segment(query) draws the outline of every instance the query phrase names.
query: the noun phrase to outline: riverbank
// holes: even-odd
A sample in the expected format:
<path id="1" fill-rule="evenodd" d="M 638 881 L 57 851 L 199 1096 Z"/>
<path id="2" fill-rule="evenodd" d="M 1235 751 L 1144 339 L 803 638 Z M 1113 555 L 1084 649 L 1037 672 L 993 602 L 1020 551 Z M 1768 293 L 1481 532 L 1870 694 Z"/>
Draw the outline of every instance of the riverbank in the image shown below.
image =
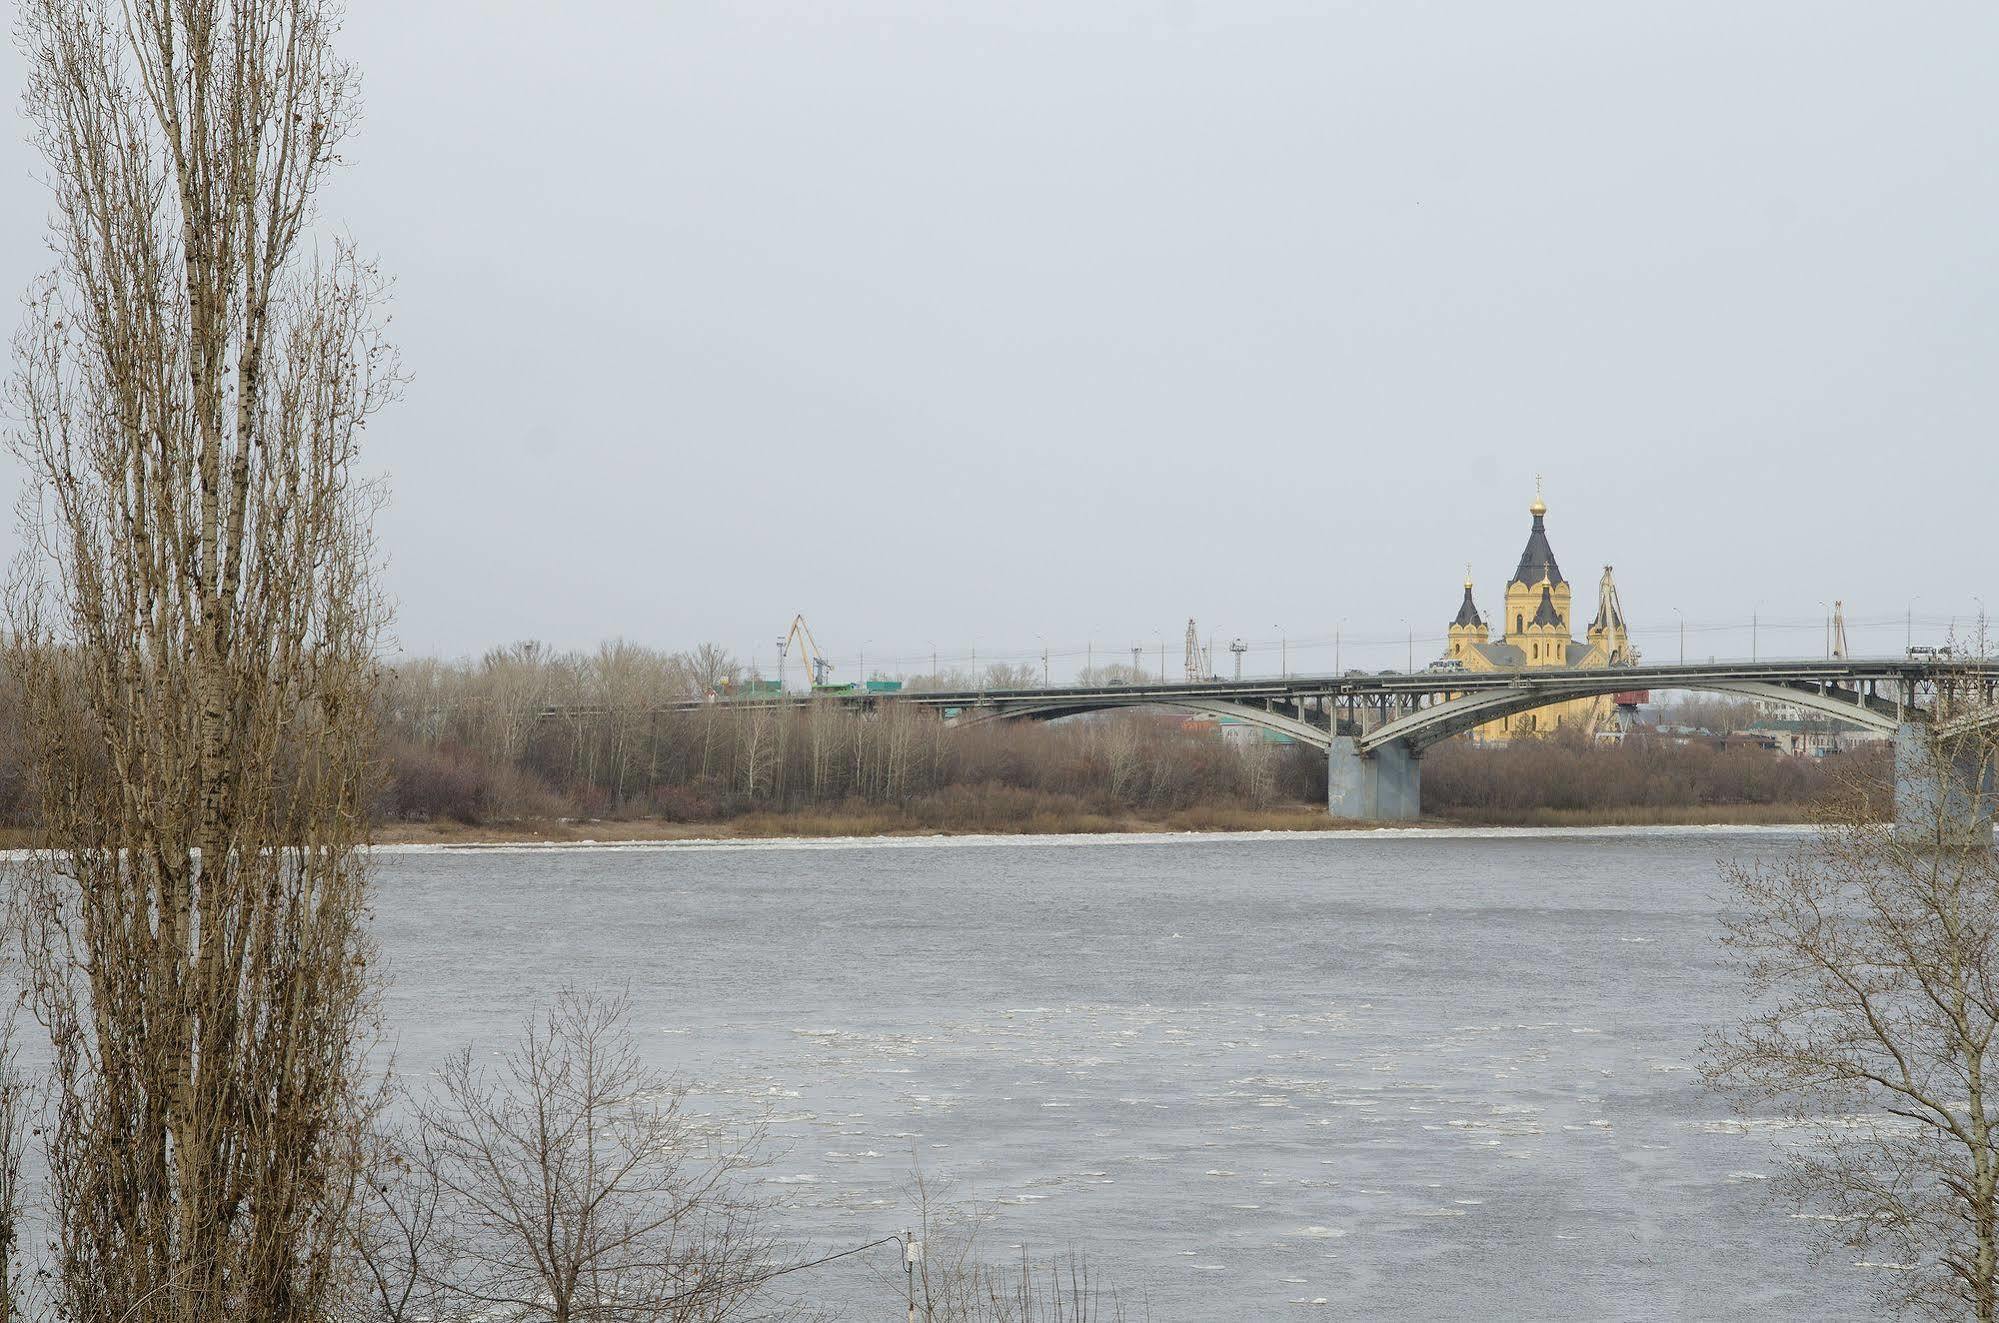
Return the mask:
<path id="1" fill-rule="evenodd" d="M 1158 815 L 1042 812 L 1011 822 L 937 823 L 887 809 L 748 814 L 726 820 L 687 822 L 643 818 L 607 820 L 556 818 L 470 824 L 453 821 L 384 823 L 372 835 L 375 844 L 510 844 L 540 842 L 638 842 L 688 840 L 935 835 L 1049 835 L 1129 833 L 1370 829 L 1378 824 L 1335 822 L 1320 806 L 1303 804 L 1259 809 L 1221 807 L 1184 810 Z M 1812 806 L 1804 804 L 1740 804 L 1594 810 L 1543 809 L 1429 817 L 1413 826 L 1523 826 L 1544 827 L 1764 825 L 1804 824 L 1814 819 Z"/>

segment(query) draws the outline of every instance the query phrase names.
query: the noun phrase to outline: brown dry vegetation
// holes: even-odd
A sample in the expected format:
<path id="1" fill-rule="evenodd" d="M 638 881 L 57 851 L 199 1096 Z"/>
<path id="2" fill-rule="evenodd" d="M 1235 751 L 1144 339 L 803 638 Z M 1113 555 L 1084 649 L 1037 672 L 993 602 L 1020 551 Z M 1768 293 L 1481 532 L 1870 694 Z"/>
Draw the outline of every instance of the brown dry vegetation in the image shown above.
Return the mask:
<path id="1" fill-rule="evenodd" d="M 1429 751 L 1423 762 L 1425 804 L 1432 812 L 1463 821 L 1567 825 L 1802 821 L 1829 798 L 1858 793 L 1863 801 L 1885 807 L 1890 773 L 1887 746 L 1820 759 L 1788 757 L 1753 748 L 1718 748 L 1711 742 L 1679 743 L 1635 738 L 1620 744 L 1599 744 L 1574 735 L 1563 734 L 1486 749 L 1457 740 Z"/>

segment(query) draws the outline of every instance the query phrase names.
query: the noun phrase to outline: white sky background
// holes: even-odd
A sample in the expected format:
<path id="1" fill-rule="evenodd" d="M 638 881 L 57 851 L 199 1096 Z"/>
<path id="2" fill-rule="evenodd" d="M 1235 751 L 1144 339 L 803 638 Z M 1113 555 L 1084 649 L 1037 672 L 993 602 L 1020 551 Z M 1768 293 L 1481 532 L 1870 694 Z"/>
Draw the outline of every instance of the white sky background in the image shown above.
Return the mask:
<path id="1" fill-rule="evenodd" d="M 1999 8 L 1987 3 L 1342 3 L 930 0 L 926 2 L 354 3 L 344 48 L 366 71 L 367 122 L 324 206 L 398 277 L 394 332 L 415 380 L 370 436 L 396 494 L 383 528 L 405 650 L 459 654 L 526 637 L 585 648 L 614 635 L 669 648 L 715 639 L 764 663 L 795 610 L 837 659 L 998 658 L 1054 649 L 1054 673 L 1143 644 L 1179 674 L 1184 624 L 1253 643 L 1247 670 L 1275 670 L 1280 631 L 1293 669 L 1330 669 L 1341 619 L 1345 666 L 1402 667 L 1413 627 L 1419 662 L 1435 653 L 1469 559 L 1489 615 L 1521 549 L 1535 472 L 1546 472 L 1550 535 L 1587 624 L 1602 563 L 1613 562 L 1642 648 L 1672 661 L 1682 607 L 1690 657 L 1745 654 L 1760 609 L 1763 653 L 1821 651 L 1821 600 L 1846 599 L 1856 651 L 1898 651 L 1912 594 L 1918 642 L 1999 602 L 1991 526 L 1998 508 Z M 0 148 L 0 287 L 22 289 L 44 263 L 45 200 L 17 125 Z"/>

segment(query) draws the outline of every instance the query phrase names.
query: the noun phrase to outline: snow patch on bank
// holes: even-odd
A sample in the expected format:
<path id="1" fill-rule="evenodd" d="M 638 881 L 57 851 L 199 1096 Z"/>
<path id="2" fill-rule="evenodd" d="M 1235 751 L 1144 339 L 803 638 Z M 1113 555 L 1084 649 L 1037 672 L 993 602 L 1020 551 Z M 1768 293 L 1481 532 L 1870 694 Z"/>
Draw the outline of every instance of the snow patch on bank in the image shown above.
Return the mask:
<path id="1" fill-rule="evenodd" d="M 1028 834 L 960 834 L 770 838 L 694 838 L 664 841 L 591 841 L 384 844 L 368 847 L 373 854 L 522 854 L 697 851 L 754 852 L 909 849 L 1048 848 L 1115 845 L 1148 846 L 1218 843 L 1298 842 L 1364 845 L 1393 841 L 1490 839 L 1500 840 L 1677 839 L 1721 836 L 1797 838 L 1811 834 L 1809 826 L 1748 824 L 1680 825 L 1556 827 L 1389 827 L 1361 829 Z M 25 852 L 9 851 L 5 855 L 25 857 Z"/>

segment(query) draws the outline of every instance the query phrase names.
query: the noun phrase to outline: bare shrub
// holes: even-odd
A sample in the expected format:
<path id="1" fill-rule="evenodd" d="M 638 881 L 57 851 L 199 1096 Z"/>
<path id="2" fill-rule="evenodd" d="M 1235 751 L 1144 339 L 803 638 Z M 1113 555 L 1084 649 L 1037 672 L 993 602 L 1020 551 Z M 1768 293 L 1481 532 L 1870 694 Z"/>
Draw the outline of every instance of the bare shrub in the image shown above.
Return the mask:
<path id="1" fill-rule="evenodd" d="M 921 1250 L 916 1263 L 883 1274 L 880 1280 L 923 1323 L 1119 1323 L 1132 1316 L 1115 1288 L 1105 1283 L 1082 1255 L 1072 1252 L 1036 1259 L 1025 1250 L 1003 1261 L 986 1257 L 982 1243 L 983 1230 L 991 1220 L 990 1211 L 953 1197 L 951 1183 L 928 1178 L 920 1170 L 912 1175 L 908 1188 L 915 1225 L 911 1231 Z"/>
<path id="2" fill-rule="evenodd" d="M 365 1174 L 350 1225 L 352 1260 L 347 1280 L 348 1298 L 339 1316 L 351 1323 L 438 1323 L 451 1317 L 454 1304 L 441 1279 L 440 1268 L 451 1252 L 443 1207 L 444 1192 L 435 1155 L 422 1128 L 380 1123 L 390 1104 L 403 1100 L 398 1096 L 382 1098 L 383 1109 L 365 1137 Z"/>
<path id="3" fill-rule="evenodd" d="M 1776 1106 L 1797 1125 L 1804 1140 L 1791 1150 L 1782 1192 L 1821 1223 L 1827 1242 L 1848 1244 L 1900 1267 L 1880 1287 L 1885 1305 L 1939 1319 L 1999 1317 L 1999 1098 L 1994 1091 L 1994 1033 L 1999 1030 L 1999 870 L 1988 824 L 1975 844 L 1959 830 L 1966 814 L 1991 810 L 1995 750 L 1977 737 L 1940 744 L 1920 781 L 1936 788 L 1927 798 L 1914 782 L 1901 788 L 1917 811 L 1912 829 L 1885 830 L 1858 816 L 1829 819 L 1815 843 L 1778 863 L 1731 868 L 1732 913 L 1725 920 L 1726 944 L 1741 960 L 1753 1009 L 1707 1044 L 1703 1069 L 1708 1080 L 1754 1103 Z"/>
<path id="4" fill-rule="evenodd" d="M 783 1312 L 769 1285 L 777 1274 L 752 1173 L 760 1163 L 761 1133 L 732 1136 L 705 1127 L 687 1110 L 685 1087 L 642 1064 L 628 1030 L 628 999 L 564 990 L 546 1011 L 525 1021 L 514 1045 L 491 1067 L 480 1066 L 467 1048 L 446 1061 L 433 1092 L 418 1101 L 414 1125 L 386 1145 L 368 1207 L 373 1226 L 359 1242 L 370 1278 L 387 1284 L 377 1301 L 403 1301 L 416 1292 L 467 1315 L 565 1323 L 689 1323 Z M 406 1320 L 416 1315 L 381 1304 L 379 1317 Z"/>

